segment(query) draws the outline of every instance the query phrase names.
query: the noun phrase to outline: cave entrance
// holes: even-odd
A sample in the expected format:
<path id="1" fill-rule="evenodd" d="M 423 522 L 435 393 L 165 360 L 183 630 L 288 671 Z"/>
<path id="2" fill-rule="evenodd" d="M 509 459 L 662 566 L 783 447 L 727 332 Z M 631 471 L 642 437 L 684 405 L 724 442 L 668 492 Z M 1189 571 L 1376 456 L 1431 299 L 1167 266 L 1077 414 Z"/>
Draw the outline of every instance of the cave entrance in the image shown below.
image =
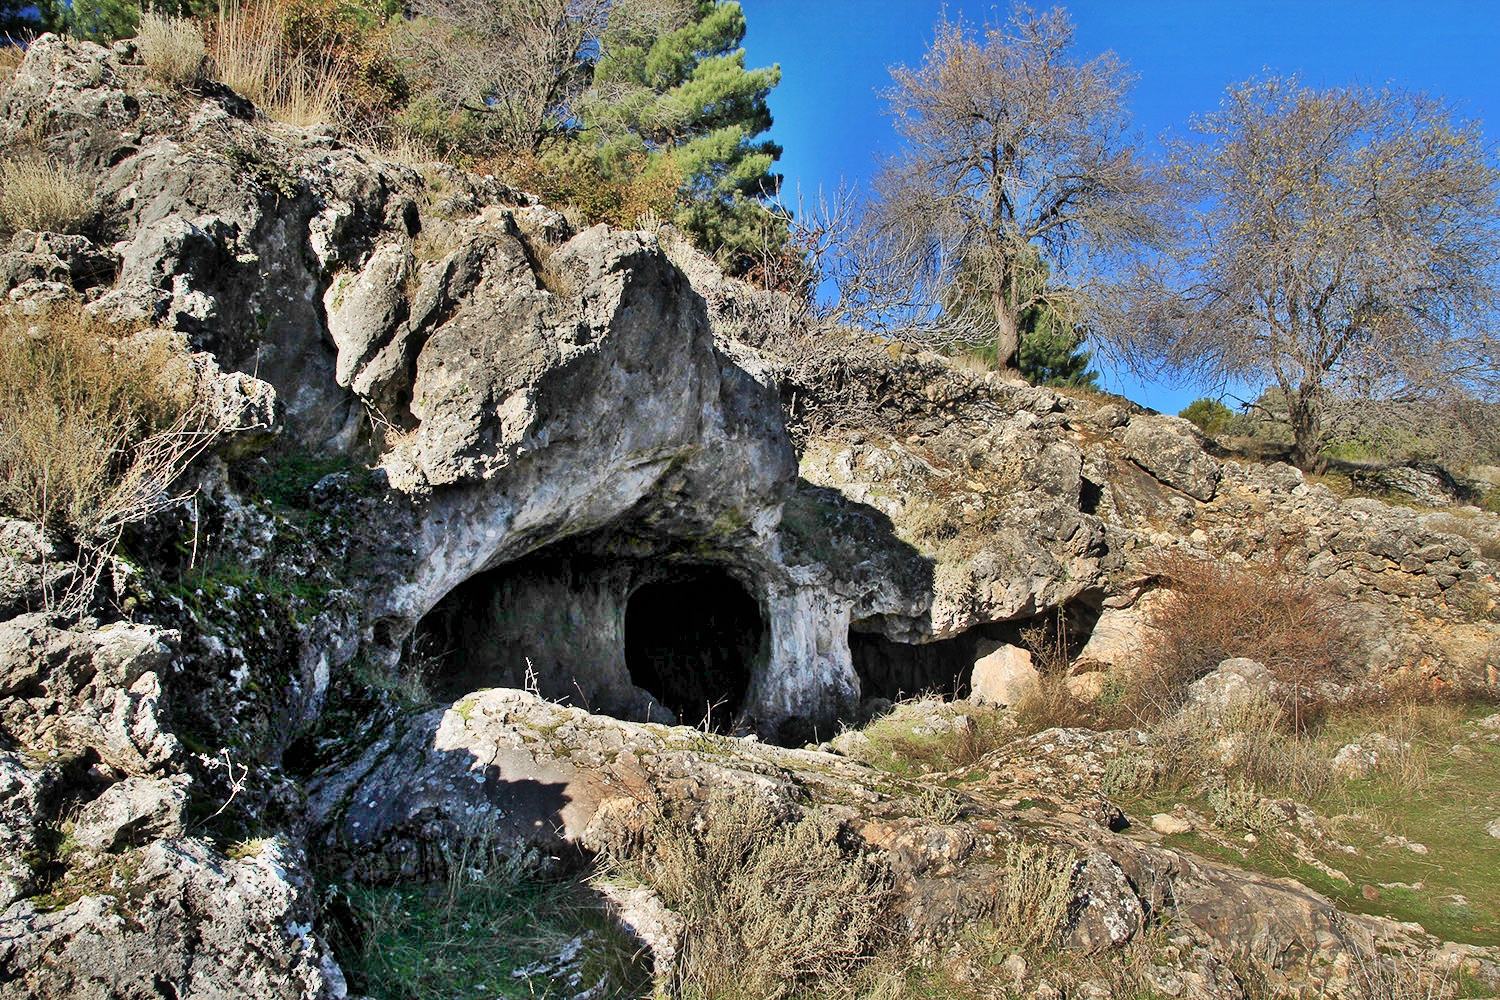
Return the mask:
<path id="1" fill-rule="evenodd" d="M 729 732 L 743 705 L 753 668 L 763 653 L 765 627 L 758 603 L 728 573 L 711 567 L 677 572 L 670 580 L 642 585 L 630 595 L 625 614 L 625 660 L 632 683 L 649 692 L 682 723 Z"/>
<path id="2" fill-rule="evenodd" d="M 853 622 L 848 638 L 853 668 L 860 679 L 863 697 L 896 701 L 924 693 L 948 699 L 968 698 L 975 661 L 1002 643 L 1031 650 L 1036 668 L 1043 671 L 1063 671 L 1088 641 L 1100 614 L 1091 594 L 1044 614 L 1016 620 L 981 624 L 950 638 L 922 643 L 897 642 L 876 630 L 879 621 Z"/>

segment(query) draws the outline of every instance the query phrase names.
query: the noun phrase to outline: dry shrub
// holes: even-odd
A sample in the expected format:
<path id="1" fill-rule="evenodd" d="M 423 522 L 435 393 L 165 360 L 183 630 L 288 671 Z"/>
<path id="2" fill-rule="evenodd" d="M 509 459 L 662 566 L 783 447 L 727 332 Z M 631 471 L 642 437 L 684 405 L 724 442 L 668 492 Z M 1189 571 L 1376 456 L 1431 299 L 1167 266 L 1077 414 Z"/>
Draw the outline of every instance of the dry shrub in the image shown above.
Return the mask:
<path id="1" fill-rule="evenodd" d="M 187 87 L 196 83 L 202 78 L 207 56 L 202 33 L 198 26 L 190 20 L 160 14 L 148 10 L 141 12 L 137 40 L 147 72 L 154 78 L 170 86 Z"/>
<path id="2" fill-rule="evenodd" d="M 26 230 L 65 233 L 76 232 L 91 213 L 91 201 L 82 177 L 69 166 L 49 161 L 7 160 L 0 164 L 0 236 Z"/>
<path id="3" fill-rule="evenodd" d="M 7 512 L 85 541 L 105 535 L 168 487 L 183 463 L 179 451 L 194 410 L 190 379 L 185 379 L 182 356 L 160 340 L 140 345 L 77 307 L 58 305 L 33 318 L 11 310 L 0 315 L 0 504 Z"/>
<path id="4" fill-rule="evenodd" d="M 837 824 L 816 814 L 784 823 L 773 808 L 752 793 L 718 795 L 698 812 L 664 816 L 648 832 L 643 853 L 626 866 L 660 893 L 665 903 L 686 921 L 685 943 L 670 987 L 674 996 L 704 1000 L 834 995 L 870 959 L 883 935 L 882 927 L 891 894 L 889 874 L 872 860 L 839 845 Z"/>
<path id="5" fill-rule="evenodd" d="M 6 89 L 14 79 L 24 59 L 25 51 L 21 45 L 4 38 L 0 38 L 0 94 Z"/>
<path id="6" fill-rule="evenodd" d="M 1347 994 L 1355 1000 L 1449 1000 L 1453 997 L 1475 995 L 1461 989 L 1463 985 L 1452 966 L 1443 965 L 1433 958 L 1386 954 L 1359 944 L 1355 936 L 1346 934 L 1347 950 L 1353 960 Z"/>
<path id="7" fill-rule="evenodd" d="M 1046 949 L 1053 945 L 1067 917 L 1069 905 L 1073 897 L 1072 879 L 1077 860 L 1076 851 L 1044 844 L 1018 843 L 1007 846 L 1002 892 L 995 919 L 997 936 L 1003 941 L 1022 948 Z"/>
<path id="8" fill-rule="evenodd" d="M 1215 716 L 1202 711 L 1184 711 L 1163 719 L 1149 730 L 1148 744 L 1143 752 L 1118 758 L 1110 764 L 1104 783 L 1111 792 L 1126 793 L 1161 788 L 1179 789 L 1202 784 L 1206 780 L 1223 780 L 1222 788 L 1274 790 L 1304 800 L 1319 800 L 1335 789 L 1337 782 L 1329 750 L 1313 736 L 1292 726 L 1286 708 L 1261 695 L 1231 701 Z M 1221 813 L 1243 803 L 1232 797 L 1223 800 Z"/>
<path id="9" fill-rule="evenodd" d="M 1081 705 L 1070 693 L 1067 687 L 1065 674 L 1060 673 L 1041 673 L 1038 683 L 1031 687 L 1015 707 L 1021 732 L 1033 733 L 1053 728 L 1065 728 L 1081 725 L 1088 719 L 1088 706 Z"/>
<path id="10" fill-rule="evenodd" d="M 1171 590 L 1153 607 L 1149 621 L 1155 632 L 1153 681 L 1160 695 L 1169 699 L 1187 683 L 1214 669 L 1224 658 L 1247 657 L 1265 664 L 1279 680 L 1305 693 L 1309 687 L 1338 675 L 1353 646 L 1352 630 L 1339 600 L 1308 583 L 1263 568 L 1230 566 L 1173 554 L 1163 558 L 1153 571 Z"/>
<path id="11" fill-rule="evenodd" d="M 216 77 L 277 120 L 300 126 L 327 123 L 345 125 L 366 143 L 391 134 L 391 115 L 407 101 L 407 84 L 392 58 L 385 15 L 376 4 L 341 0 L 252 0 L 244 5 L 235 0 L 220 7 L 220 16 L 212 26 L 211 51 Z"/>

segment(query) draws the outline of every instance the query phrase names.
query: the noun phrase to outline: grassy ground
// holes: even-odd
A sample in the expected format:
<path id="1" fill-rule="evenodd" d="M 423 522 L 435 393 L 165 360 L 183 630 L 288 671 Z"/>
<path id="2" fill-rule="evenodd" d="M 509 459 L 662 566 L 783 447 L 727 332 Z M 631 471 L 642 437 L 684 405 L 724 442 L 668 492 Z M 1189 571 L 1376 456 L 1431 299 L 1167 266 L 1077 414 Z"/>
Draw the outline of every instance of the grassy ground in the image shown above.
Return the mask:
<path id="1" fill-rule="evenodd" d="M 1440 706 L 1406 707 L 1395 715 L 1365 712 L 1329 719 L 1311 742 L 1330 757 L 1342 745 L 1383 730 L 1412 745 L 1405 757 L 1375 770 L 1366 778 L 1341 780 L 1305 803 L 1315 809 L 1332 840 L 1323 842 L 1297 831 L 1309 854 L 1347 880 L 1317 868 L 1279 837 L 1261 832 L 1252 846 L 1243 840 L 1249 828 L 1231 820 L 1211 830 L 1167 837 L 1166 842 L 1267 874 L 1292 876 L 1334 900 L 1343 909 L 1418 923 L 1444 940 L 1485 945 L 1500 945 L 1500 841 L 1486 834 L 1484 825 L 1500 816 L 1500 745 L 1475 723 L 1494 711 L 1494 706 L 1476 705 L 1461 709 Z M 1151 815 L 1183 806 L 1210 818 L 1217 815 L 1205 785 L 1188 785 L 1133 795 L 1116 793 L 1115 800 L 1136 823 L 1148 823 Z M 1291 793 L 1291 789 L 1270 787 L 1260 790 L 1268 797 Z"/>

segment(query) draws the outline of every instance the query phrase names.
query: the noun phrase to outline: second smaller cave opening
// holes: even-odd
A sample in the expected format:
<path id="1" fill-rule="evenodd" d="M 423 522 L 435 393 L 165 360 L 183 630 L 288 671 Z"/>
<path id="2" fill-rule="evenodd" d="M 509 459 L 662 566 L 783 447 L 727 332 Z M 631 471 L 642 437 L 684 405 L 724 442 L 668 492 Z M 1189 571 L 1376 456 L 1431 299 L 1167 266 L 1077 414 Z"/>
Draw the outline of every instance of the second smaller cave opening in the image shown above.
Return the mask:
<path id="1" fill-rule="evenodd" d="M 642 585 L 630 595 L 625 614 L 625 659 L 632 683 L 645 690 L 676 715 L 680 723 L 725 732 L 730 731 L 743 708 L 753 668 L 761 658 L 765 644 L 765 627 L 758 602 L 734 579 L 721 569 L 702 567 L 676 571 L 671 579 Z"/>
<path id="2" fill-rule="evenodd" d="M 935 695 L 949 701 L 969 697 L 975 661 L 1003 643 L 1031 650 L 1036 666 L 1044 672 L 1063 669 L 1087 643 L 1100 614 L 1087 599 L 1077 599 L 1056 611 L 1011 621 L 980 624 L 952 637 L 925 643 L 898 642 L 875 630 L 875 623 L 856 623 L 849 632 L 850 659 L 861 684 L 862 697 L 896 701 L 921 695 Z"/>

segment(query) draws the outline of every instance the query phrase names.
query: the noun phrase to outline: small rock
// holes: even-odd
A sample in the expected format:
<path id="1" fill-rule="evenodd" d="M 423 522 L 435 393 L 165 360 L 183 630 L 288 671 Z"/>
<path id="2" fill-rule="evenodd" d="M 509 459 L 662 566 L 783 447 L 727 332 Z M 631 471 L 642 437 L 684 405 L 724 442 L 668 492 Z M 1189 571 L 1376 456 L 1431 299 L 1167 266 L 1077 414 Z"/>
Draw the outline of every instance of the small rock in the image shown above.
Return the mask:
<path id="1" fill-rule="evenodd" d="M 1368 884 L 1364 884 L 1361 889 L 1361 893 L 1364 899 L 1371 901 L 1376 901 L 1381 897 L 1378 889 L 1372 885 Z"/>
<path id="2" fill-rule="evenodd" d="M 1063 1000 L 1064 995 L 1062 991 L 1053 985 L 1048 980 L 1044 979 L 1038 983 L 1033 995 L 1034 1000 Z"/>
<path id="3" fill-rule="evenodd" d="M 1020 954 L 1010 954 L 1001 964 L 1001 968 L 1008 976 L 1014 988 L 1018 991 L 1025 978 L 1027 971 L 1027 963 Z"/>
<path id="4" fill-rule="evenodd" d="M 1269 694 L 1273 678 L 1271 673 L 1262 663 L 1242 657 L 1223 660 L 1215 670 L 1194 682 L 1188 687 L 1183 712 L 1199 711 L 1215 720 L 1232 705 Z"/>
<path id="5" fill-rule="evenodd" d="M 1476 724 L 1483 729 L 1493 731 L 1500 731 L 1500 713 L 1496 713 L 1481 720 Z"/>
<path id="6" fill-rule="evenodd" d="M 1484 830 L 1489 836 L 1500 839 L 1500 817 L 1497 817 L 1485 826 Z"/>
<path id="7" fill-rule="evenodd" d="M 1190 833 L 1194 825 L 1186 819 L 1170 814 L 1160 813 L 1152 816 L 1151 821 L 1151 826 L 1153 830 L 1164 835 L 1176 835 Z"/>

